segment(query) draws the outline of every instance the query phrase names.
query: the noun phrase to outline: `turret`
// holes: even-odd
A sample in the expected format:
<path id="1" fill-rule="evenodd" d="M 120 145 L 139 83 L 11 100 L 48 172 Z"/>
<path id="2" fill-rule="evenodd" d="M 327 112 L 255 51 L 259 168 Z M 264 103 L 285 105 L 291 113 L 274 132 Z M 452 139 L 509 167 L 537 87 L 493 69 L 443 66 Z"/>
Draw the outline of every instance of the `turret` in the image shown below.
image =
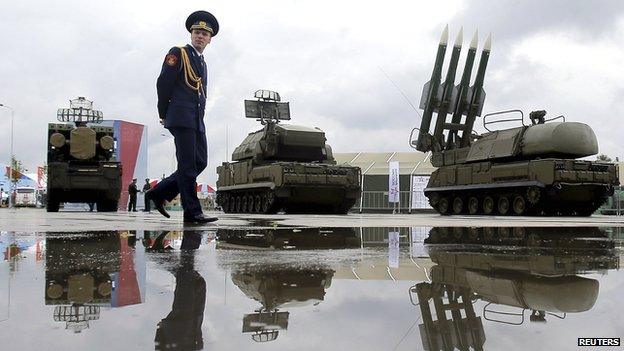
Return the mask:
<path id="1" fill-rule="evenodd" d="M 259 90 L 254 93 L 257 100 L 245 100 L 245 110 L 247 118 L 253 118 L 260 122 L 264 127 L 256 132 L 250 133 L 234 151 L 231 158 L 235 161 L 252 159 L 254 164 L 262 164 L 279 161 L 316 162 L 330 164 L 335 164 L 331 148 L 326 142 L 325 134 L 321 129 L 295 125 L 281 124 L 281 120 L 290 120 L 289 102 L 280 102 L 280 95 L 276 92 L 265 90 Z"/>

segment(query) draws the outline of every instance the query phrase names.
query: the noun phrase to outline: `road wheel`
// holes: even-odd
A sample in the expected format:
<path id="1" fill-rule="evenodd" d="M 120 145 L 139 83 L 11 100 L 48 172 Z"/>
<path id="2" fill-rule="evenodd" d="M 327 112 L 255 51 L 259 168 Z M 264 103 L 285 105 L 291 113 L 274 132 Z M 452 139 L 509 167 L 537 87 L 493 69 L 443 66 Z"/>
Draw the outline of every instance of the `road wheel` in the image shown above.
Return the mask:
<path id="1" fill-rule="evenodd" d="M 254 197 L 251 193 L 249 196 L 248 194 L 247 211 L 247 212 L 252 213 L 253 213 L 255 208 L 254 201 Z"/>
<path id="2" fill-rule="evenodd" d="M 438 206 L 438 212 L 443 215 L 447 215 L 449 210 L 449 206 L 450 206 L 448 197 L 442 197 L 439 199 Z"/>
<path id="3" fill-rule="evenodd" d="M 232 195 L 229 198 L 229 213 L 235 213 L 236 211 L 236 197 Z"/>
<path id="4" fill-rule="evenodd" d="M 490 196 L 486 196 L 483 201 L 483 210 L 484 214 L 489 215 L 493 214 L 494 210 L 494 199 Z"/>
<path id="5" fill-rule="evenodd" d="M 235 198 L 235 212 L 240 213 L 242 209 L 241 202 L 242 204 L 242 200 L 240 195 L 237 195 Z"/>
<path id="6" fill-rule="evenodd" d="M 516 195 L 513 200 L 513 206 L 512 204 L 513 211 L 515 215 L 524 215 L 526 211 L 526 202 L 523 196 L 519 195 Z"/>
<path id="7" fill-rule="evenodd" d="M 260 195 L 256 195 L 254 198 L 254 212 L 257 213 L 261 213 L 262 207 L 262 198 Z"/>
<path id="8" fill-rule="evenodd" d="M 488 243 L 493 241 L 494 236 L 496 229 L 497 228 L 491 227 L 484 227 L 483 230 L 483 238 L 484 242 Z"/>
<path id="9" fill-rule="evenodd" d="M 241 212 L 246 213 L 247 211 L 248 199 L 247 195 L 243 195 L 241 201 Z"/>
<path id="10" fill-rule="evenodd" d="M 500 240 L 504 241 L 510 238 L 510 228 L 506 227 L 501 227 L 499 228 L 498 229 L 498 236 Z"/>
<path id="11" fill-rule="evenodd" d="M 507 215 L 509 211 L 510 207 L 510 205 L 508 197 L 504 196 L 501 196 L 498 201 L 498 211 L 500 215 Z"/>
<path id="12" fill-rule="evenodd" d="M 541 190 L 537 187 L 531 187 L 527 189 L 527 198 L 529 202 L 530 203 L 534 205 L 538 203 L 540 199 L 541 195 Z"/>
<path id="13" fill-rule="evenodd" d="M 276 208 L 276 199 L 274 193 L 270 191 L 262 195 L 262 213 L 263 213 L 267 214 L 276 213 L 277 209 Z"/>
<path id="14" fill-rule="evenodd" d="M 462 198 L 460 197 L 455 197 L 453 201 L 453 214 L 458 215 L 462 213 L 464 209 L 464 202 Z"/>
<path id="15" fill-rule="evenodd" d="M 526 229 L 523 227 L 514 227 L 513 230 L 513 236 L 517 239 L 524 239 L 526 235 Z"/>
<path id="16" fill-rule="evenodd" d="M 468 203 L 468 211 L 470 215 L 473 215 L 478 214 L 479 210 L 479 202 L 477 198 L 478 197 L 470 197 Z"/>

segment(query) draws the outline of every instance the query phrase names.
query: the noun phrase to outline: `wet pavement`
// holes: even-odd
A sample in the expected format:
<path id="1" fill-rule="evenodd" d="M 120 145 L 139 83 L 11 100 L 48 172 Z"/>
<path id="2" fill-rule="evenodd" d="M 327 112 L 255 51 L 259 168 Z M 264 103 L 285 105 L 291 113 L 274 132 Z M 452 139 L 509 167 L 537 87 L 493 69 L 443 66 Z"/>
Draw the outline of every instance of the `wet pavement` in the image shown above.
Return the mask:
<path id="1" fill-rule="evenodd" d="M 0 231 L 0 249 L 4 255 L 0 267 L 0 340 L 14 350 L 56 349 L 71 350 L 119 349 L 314 350 L 449 350 L 456 349 L 515 350 L 576 350 L 578 337 L 624 337 L 624 308 L 620 300 L 624 286 L 624 228 L 604 226 L 564 227 L 425 227 L 299 226 L 284 220 L 255 218 L 241 225 L 188 228 L 181 230 L 33 231 Z"/>

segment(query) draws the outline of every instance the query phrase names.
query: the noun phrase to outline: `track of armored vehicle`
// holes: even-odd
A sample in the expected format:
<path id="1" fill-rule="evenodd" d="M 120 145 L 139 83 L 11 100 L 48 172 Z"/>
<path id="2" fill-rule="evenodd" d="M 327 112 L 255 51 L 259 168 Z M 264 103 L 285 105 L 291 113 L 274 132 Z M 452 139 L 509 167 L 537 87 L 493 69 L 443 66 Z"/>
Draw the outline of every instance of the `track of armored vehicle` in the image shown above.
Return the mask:
<path id="1" fill-rule="evenodd" d="M 216 203 L 227 213 L 276 213 L 283 210 L 287 213 L 327 213 L 346 214 L 360 196 L 361 186 L 361 172 L 359 168 L 346 165 L 337 165 L 324 134 L 320 129 L 278 123 L 283 119 L 290 119 L 289 103 L 279 102 L 279 93 L 259 90 L 256 94 L 257 101 L 251 100 L 244 101 L 247 118 L 256 118 L 264 125 L 262 129 L 249 134 L 234 151 L 232 156 L 233 162 L 225 162 L 217 168 L 218 175 Z"/>
<path id="2" fill-rule="evenodd" d="M 581 159 L 598 153 L 598 141 L 593 131 L 586 123 L 566 122 L 563 116 L 545 119 L 546 111 L 534 111 L 529 114 L 530 124 L 525 126 L 524 115 L 520 110 L 501 111 L 483 116 L 483 127 L 489 132 L 479 135 L 473 129 L 476 117 L 481 115 L 485 97 L 483 82 L 490 51 L 490 37 L 486 42 L 482 51 L 474 84 L 469 87 L 477 46 L 476 33 L 470 46 L 460 83 L 455 85 L 455 76 L 462 45 L 461 31 L 453 47 L 446 79 L 441 83 L 442 68 L 448 37 L 448 27 L 441 37 L 431 79 L 424 87 L 420 107 L 424 110 L 417 140 L 411 140 L 416 128 L 410 137 L 410 145 L 422 152 L 431 152 L 431 164 L 436 167 L 424 192 L 432 207 L 443 215 L 477 214 L 494 215 L 518 215 L 589 216 L 601 206 L 613 192 L 613 187 L 619 184 L 617 166 L 611 163 L 595 162 Z M 498 130 L 489 130 L 494 123 L 519 123 L 520 127 Z M 430 133 L 434 113 L 438 113 L 432 133 Z M 447 115 L 452 115 L 451 121 L 447 121 Z"/>

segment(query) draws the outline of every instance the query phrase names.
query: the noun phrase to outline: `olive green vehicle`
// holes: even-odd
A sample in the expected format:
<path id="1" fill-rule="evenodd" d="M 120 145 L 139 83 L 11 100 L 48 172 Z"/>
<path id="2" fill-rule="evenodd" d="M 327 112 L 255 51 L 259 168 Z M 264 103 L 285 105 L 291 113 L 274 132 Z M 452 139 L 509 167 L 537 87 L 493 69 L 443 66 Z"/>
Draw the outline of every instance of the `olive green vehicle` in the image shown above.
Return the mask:
<path id="1" fill-rule="evenodd" d="M 564 318 L 583 318 L 583 313 L 593 309 L 600 292 L 600 280 L 592 278 L 590 274 L 606 274 L 610 270 L 619 269 L 620 265 L 615 241 L 605 232 L 597 228 L 532 228 L 439 228 L 433 228 L 425 242 L 428 255 L 435 264 L 429 271 L 430 282 L 417 283 L 410 288 L 410 301 L 420 309 L 422 320 L 419 329 L 424 350 L 483 350 L 487 340 L 483 319 L 489 324 L 494 323 L 518 326 L 529 323 L 543 323 L 554 320 L 565 324 Z M 457 244 L 457 238 L 462 238 L 464 242 Z"/>
<path id="2" fill-rule="evenodd" d="M 294 125 L 280 124 L 280 120 L 290 120 L 290 111 L 288 102 L 280 102 L 279 93 L 259 89 L 255 94 L 256 100 L 245 100 L 246 118 L 256 118 L 264 127 L 260 130 L 249 134 L 233 152 L 232 157 L 233 162 L 225 162 L 217 168 L 218 175 L 216 203 L 227 213 L 276 213 L 282 209 L 287 213 L 347 213 L 359 197 L 361 189 L 361 171 L 359 167 L 337 165 L 330 147 L 326 142 L 325 133 L 319 129 Z"/>
<path id="3" fill-rule="evenodd" d="M 115 160 L 115 147 L 114 132 L 112 127 L 93 125 L 88 126 L 87 123 L 100 123 L 103 119 L 102 111 L 92 110 L 92 101 L 86 100 L 83 96 L 70 101 L 70 108 L 58 109 L 57 118 L 61 123 L 49 123 L 48 128 L 47 212 L 58 212 L 61 203 L 67 202 L 86 203 L 97 203 L 97 211 L 104 212 L 116 211 L 121 190 L 121 164 Z"/>
<path id="4" fill-rule="evenodd" d="M 613 186 L 619 185 L 617 166 L 611 163 L 595 162 L 579 159 L 599 153 L 596 135 L 588 125 L 576 122 L 566 122 L 563 116 L 545 119 L 546 111 L 532 111 L 529 116 L 531 123 L 525 126 L 524 115 L 520 110 L 500 111 L 483 116 L 483 126 L 488 132 L 478 135 L 473 129 L 476 117 L 481 115 L 485 97 L 483 82 L 491 45 L 489 37 L 484 46 L 473 86 L 469 86 L 477 47 L 476 34 L 469 48 L 463 73 L 459 85 L 453 85 L 462 44 L 461 32 L 453 48 L 445 82 L 440 82 L 448 34 L 448 27 L 442 35 L 431 79 L 424 87 L 420 107 L 424 110 L 417 140 L 412 139 L 415 129 L 410 137 L 410 145 L 421 152 L 431 152 L 431 163 L 436 167 L 424 192 L 432 207 L 441 214 L 532 215 L 562 215 L 589 216 L 604 203 L 613 192 Z M 518 127 L 500 130 L 490 130 L 495 123 L 518 123 Z M 437 115 L 432 134 L 430 130 L 434 111 Z M 447 115 L 453 116 L 449 122 Z"/>
<path id="5" fill-rule="evenodd" d="M 359 238 L 356 234 L 354 228 L 308 228 L 281 227 L 271 228 L 217 229 L 216 257 L 220 268 L 230 271 L 232 283 L 239 288 L 244 295 L 260 304 L 253 312 L 244 314 L 242 332 L 250 335 L 252 340 L 259 342 L 269 342 L 277 339 L 281 331 L 287 331 L 291 314 L 290 310 L 316 306 L 324 300 L 327 291 L 331 286 L 335 271 L 325 264 L 316 262 L 306 263 L 294 258 L 297 263 L 281 261 L 259 265 L 253 260 L 238 259 L 232 260 L 232 251 L 241 250 L 247 252 L 255 250 L 310 250 L 343 249 L 359 247 Z"/>
<path id="6" fill-rule="evenodd" d="M 93 232 L 86 236 L 78 237 L 71 237 L 66 233 L 52 232 L 46 234 L 45 266 L 45 304 L 54 306 L 53 318 L 55 322 L 65 323 L 65 329 L 78 333 L 85 329 L 89 328 L 89 322 L 100 319 L 100 310 L 102 306 L 107 307 L 111 305 L 114 286 L 112 275 L 120 271 L 121 264 L 120 251 L 120 238 L 117 232 Z"/>

